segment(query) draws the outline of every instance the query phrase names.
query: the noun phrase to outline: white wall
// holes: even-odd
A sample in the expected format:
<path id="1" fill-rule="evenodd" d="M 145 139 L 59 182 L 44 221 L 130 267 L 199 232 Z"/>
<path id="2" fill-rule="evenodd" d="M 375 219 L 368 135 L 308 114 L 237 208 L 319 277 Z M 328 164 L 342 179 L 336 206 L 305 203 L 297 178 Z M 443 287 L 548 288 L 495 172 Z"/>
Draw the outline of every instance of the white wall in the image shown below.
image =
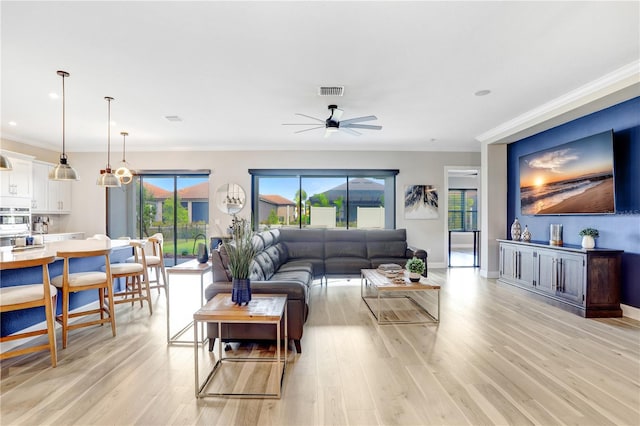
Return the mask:
<path id="1" fill-rule="evenodd" d="M 322 168 L 341 169 L 400 169 L 397 179 L 396 228 L 406 228 L 410 245 L 428 250 L 430 267 L 446 267 L 446 260 L 441 249 L 446 237 L 446 215 L 441 201 L 438 220 L 404 220 L 404 201 L 402 195 L 405 185 L 425 184 L 434 185 L 439 189 L 440 196 L 444 196 L 444 166 L 472 166 L 480 163 L 480 153 L 432 152 L 296 151 L 206 151 L 202 152 L 127 152 L 127 160 L 133 169 L 211 169 L 210 188 L 210 200 L 215 200 L 214 194 L 218 187 L 231 182 L 241 184 L 249 197 L 251 190 L 251 179 L 247 169 L 289 168 L 304 169 Z M 68 153 L 69 162 L 79 173 L 81 180 L 72 184 L 72 195 L 73 213 L 65 217 L 63 231 L 81 231 L 88 235 L 105 232 L 106 208 L 105 189 L 95 186 L 99 171 L 106 164 L 106 153 Z M 212 201 L 209 210 L 211 224 L 218 220 L 223 231 L 230 223 L 230 216 L 220 212 Z M 245 207 L 238 216 L 249 218 L 251 208 Z M 26 146 L 21 150 L 12 145 L 13 151 L 22 152 L 30 150 Z M 112 166 L 118 165 L 116 159 Z M 52 161 L 50 157 L 43 160 Z"/>

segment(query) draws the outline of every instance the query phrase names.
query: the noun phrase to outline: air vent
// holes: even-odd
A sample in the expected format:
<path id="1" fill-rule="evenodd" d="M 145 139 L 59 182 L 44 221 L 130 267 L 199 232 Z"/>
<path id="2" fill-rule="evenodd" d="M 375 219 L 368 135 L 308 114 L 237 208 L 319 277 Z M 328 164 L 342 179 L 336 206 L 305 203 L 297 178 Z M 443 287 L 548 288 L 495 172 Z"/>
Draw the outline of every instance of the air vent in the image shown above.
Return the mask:
<path id="1" fill-rule="evenodd" d="M 181 122 L 183 121 L 182 118 L 176 115 L 167 115 L 169 116 L 164 116 L 165 119 L 170 122 Z"/>
<path id="2" fill-rule="evenodd" d="M 321 96 L 343 96 L 344 90 L 344 86 L 321 86 L 318 91 L 318 95 Z"/>

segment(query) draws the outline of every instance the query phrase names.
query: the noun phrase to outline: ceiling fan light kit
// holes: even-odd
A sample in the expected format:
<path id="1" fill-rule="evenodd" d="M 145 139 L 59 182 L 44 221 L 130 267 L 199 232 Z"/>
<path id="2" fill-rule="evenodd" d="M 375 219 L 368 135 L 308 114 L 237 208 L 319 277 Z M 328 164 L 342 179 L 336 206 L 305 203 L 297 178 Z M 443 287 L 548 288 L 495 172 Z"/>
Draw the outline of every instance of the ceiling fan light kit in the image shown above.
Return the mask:
<path id="1" fill-rule="evenodd" d="M 64 81 L 65 77 L 69 77 L 69 73 L 65 71 L 57 71 L 57 74 L 62 77 L 62 104 L 63 108 L 62 121 L 62 151 L 59 162 L 48 174 L 48 178 L 51 180 L 68 181 L 79 180 L 79 177 L 75 169 L 72 168 L 68 163 L 65 148 L 65 90 Z"/>
<path id="2" fill-rule="evenodd" d="M 311 116 L 299 113 L 295 113 L 297 115 L 317 121 L 314 123 L 285 123 L 282 125 L 292 125 L 315 126 L 310 128 L 297 131 L 293 133 L 300 133 L 323 128 L 325 129 L 325 137 L 328 137 L 332 134 L 341 131 L 356 136 L 363 134 L 355 129 L 381 130 L 382 126 L 377 125 L 357 124 L 368 121 L 377 120 L 377 117 L 373 115 L 359 117 L 343 120 L 341 120 L 344 111 L 337 106 L 332 104 L 327 107 L 331 112 L 330 116 L 324 120 Z"/>
<path id="3" fill-rule="evenodd" d="M 110 128 L 111 124 L 110 113 L 110 105 L 113 98 L 111 97 L 105 97 L 108 103 L 108 142 L 107 159 L 107 163 L 105 169 L 100 170 L 100 174 L 97 180 L 97 185 L 105 187 L 121 187 L 121 183 L 120 179 L 113 174 L 111 169 L 110 162 Z"/>

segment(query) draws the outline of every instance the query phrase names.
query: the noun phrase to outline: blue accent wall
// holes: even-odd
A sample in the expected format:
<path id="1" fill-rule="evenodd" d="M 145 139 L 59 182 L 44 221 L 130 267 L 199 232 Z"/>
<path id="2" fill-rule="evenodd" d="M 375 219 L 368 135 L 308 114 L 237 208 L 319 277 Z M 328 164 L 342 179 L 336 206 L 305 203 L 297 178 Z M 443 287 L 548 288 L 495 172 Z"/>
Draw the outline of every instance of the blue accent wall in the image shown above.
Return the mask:
<path id="1" fill-rule="evenodd" d="M 596 240 L 596 247 L 625 250 L 622 261 L 621 303 L 640 308 L 640 226 L 640 97 L 638 97 L 580 118 L 557 127 L 510 144 L 507 149 L 507 173 L 508 185 L 507 196 L 508 202 L 507 207 L 508 225 L 505 235 L 510 235 L 510 225 L 517 216 L 523 227 L 527 225 L 532 235 L 532 239 L 538 241 L 549 241 L 549 225 L 558 223 L 563 225 L 563 241 L 568 244 L 581 244 L 579 230 L 589 227 L 598 229 L 600 236 Z M 522 216 L 520 207 L 519 174 L 519 157 L 525 155 L 613 129 L 613 134 L 616 213 L 601 215 L 560 215 Z"/>

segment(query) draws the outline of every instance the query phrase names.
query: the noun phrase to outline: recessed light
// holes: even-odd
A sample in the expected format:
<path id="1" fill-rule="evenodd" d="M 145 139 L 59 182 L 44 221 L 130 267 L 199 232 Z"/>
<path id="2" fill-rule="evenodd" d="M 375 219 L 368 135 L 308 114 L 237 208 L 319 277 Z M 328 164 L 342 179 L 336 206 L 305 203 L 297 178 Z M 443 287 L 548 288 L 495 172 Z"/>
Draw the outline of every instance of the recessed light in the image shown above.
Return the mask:
<path id="1" fill-rule="evenodd" d="M 11 126 L 17 126 L 17 123 L 14 121 L 10 121 L 7 123 Z"/>
<path id="2" fill-rule="evenodd" d="M 57 93 L 52 93 L 54 92 L 50 93 L 49 92 L 49 97 L 52 99 L 58 99 L 59 97 Z"/>
<path id="3" fill-rule="evenodd" d="M 480 90 L 474 93 L 476 97 L 477 96 L 485 96 L 491 93 L 491 90 L 485 89 L 481 90 Z"/>

